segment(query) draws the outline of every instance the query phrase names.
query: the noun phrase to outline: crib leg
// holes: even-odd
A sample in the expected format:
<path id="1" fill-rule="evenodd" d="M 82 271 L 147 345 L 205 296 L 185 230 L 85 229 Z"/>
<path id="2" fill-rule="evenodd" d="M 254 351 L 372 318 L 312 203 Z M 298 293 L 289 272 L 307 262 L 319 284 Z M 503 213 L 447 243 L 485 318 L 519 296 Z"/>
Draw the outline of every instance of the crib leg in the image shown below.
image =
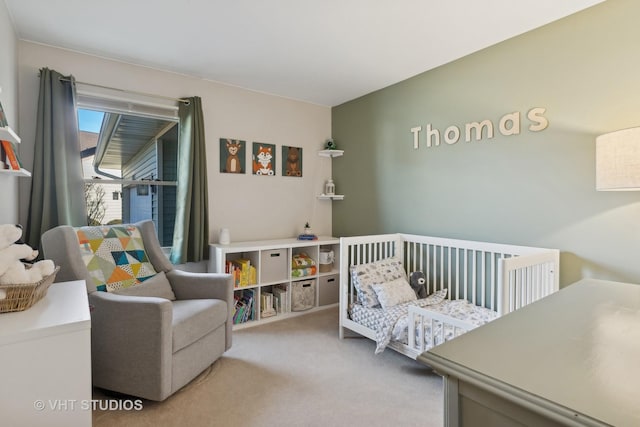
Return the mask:
<path id="1" fill-rule="evenodd" d="M 363 336 L 356 332 L 346 327 L 343 327 L 339 326 L 339 337 L 340 339 L 351 338 L 363 338 Z"/>

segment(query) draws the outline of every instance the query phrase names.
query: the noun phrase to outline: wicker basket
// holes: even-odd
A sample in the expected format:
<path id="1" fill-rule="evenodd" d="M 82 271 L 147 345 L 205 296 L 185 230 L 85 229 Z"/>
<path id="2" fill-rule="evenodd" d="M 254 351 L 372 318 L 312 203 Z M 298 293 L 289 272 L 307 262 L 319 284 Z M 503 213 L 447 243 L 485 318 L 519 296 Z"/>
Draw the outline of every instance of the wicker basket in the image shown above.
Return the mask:
<path id="1" fill-rule="evenodd" d="M 53 273 L 45 277 L 36 283 L 26 284 L 8 284 L 0 285 L 0 289 L 6 293 L 6 297 L 0 300 L 0 313 L 5 313 L 9 312 L 22 311 L 28 309 L 45 296 L 49 287 L 54 281 L 57 273 L 61 267 L 56 267 Z M 29 264 L 24 264 L 29 268 Z"/>

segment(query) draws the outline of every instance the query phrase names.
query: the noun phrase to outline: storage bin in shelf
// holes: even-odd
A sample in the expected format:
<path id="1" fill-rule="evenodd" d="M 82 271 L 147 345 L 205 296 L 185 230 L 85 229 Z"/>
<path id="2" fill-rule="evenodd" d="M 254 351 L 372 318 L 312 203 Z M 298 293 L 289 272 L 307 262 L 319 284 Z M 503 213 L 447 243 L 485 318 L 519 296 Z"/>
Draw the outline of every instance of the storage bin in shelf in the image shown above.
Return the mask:
<path id="1" fill-rule="evenodd" d="M 318 305 L 321 306 L 335 304 L 339 302 L 339 274 L 330 274 L 332 275 L 321 277 L 319 278 L 318 295 Z"/>
<path id="2" fill-rule="evenodd" d="M 261 264 L 260 269 L 260 283 L 266 283 L 279 282 L 286 281 L 288 277 L 288 267 L 289 261 L 287 248 L 276 248 L 272 249 L 267 249 L 260 251 L 260 260 Z"/>
<path id="3" fill-rule="evenodd" d="M 309 280 L 305 280 L 293 282 L 291 285 L 291 311 L 296 312 L 309 310 L 316 306 L 316 279 L 311 279 Z"/>

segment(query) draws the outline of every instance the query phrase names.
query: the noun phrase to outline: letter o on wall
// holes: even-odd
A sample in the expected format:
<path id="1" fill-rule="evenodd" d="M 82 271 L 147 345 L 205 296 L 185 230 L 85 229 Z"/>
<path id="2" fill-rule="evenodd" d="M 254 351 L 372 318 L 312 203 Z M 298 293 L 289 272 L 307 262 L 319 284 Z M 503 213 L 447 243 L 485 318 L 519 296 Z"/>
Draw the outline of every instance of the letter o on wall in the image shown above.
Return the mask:
<path id="1" fill-rule="evenodd" d="M 446 143 L 451 145 L 456 143 L 459 141 L 460 135 L 460 130 L 457 126 L 453 125 L 447 128 L 444 133 L 444 139 Z"/>

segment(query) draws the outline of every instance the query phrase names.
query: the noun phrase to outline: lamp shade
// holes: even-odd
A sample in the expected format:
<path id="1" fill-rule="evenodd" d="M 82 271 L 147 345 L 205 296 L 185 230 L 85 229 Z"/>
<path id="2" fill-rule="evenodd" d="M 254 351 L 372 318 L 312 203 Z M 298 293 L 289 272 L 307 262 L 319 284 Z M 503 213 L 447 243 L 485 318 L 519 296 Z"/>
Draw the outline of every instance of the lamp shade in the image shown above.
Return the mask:
<path id="1" fill-rule="evenodd" d="M 640 191 L 640 127 L 637 127 L 604 134 L 596 138 L 596 191 Z"/>

